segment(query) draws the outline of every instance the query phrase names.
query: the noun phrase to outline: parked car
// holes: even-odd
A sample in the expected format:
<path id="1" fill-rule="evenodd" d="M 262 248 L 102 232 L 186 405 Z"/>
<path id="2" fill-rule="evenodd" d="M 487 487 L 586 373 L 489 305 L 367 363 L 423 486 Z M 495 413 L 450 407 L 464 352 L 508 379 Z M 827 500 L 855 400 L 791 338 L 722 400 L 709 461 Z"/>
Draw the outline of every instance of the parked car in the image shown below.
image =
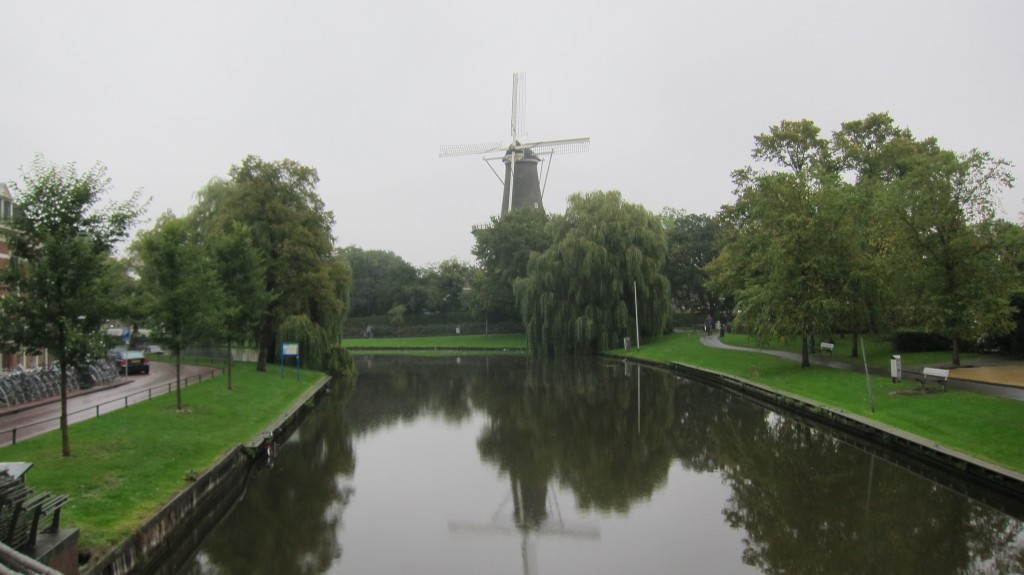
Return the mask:
<path id="1" fill-rule="evenodd" d="M 121 346 L 109 349 L 106 353 L 106 359 L 112 361 L 118 361 L 120 358 L 120 354 L 126 353 L 128 348 Z"/>
<path id="2" fill-rule="evenodd" d="M 108 353 L 108 359 L 113 353 L 113 360 L 117 365 L 119 374 L 131 374 L 135 373 L 150 374 L 149 359 L 142 353 L 137 351 L 119 350 L 115 349 Z"/>
<path id="3" fill-rule="evenodd" d="M 145 348 L 145 353 L 148 355 L 160 355 L 166 353 L 164 349 L 159 345 L 150 345 Z"/>

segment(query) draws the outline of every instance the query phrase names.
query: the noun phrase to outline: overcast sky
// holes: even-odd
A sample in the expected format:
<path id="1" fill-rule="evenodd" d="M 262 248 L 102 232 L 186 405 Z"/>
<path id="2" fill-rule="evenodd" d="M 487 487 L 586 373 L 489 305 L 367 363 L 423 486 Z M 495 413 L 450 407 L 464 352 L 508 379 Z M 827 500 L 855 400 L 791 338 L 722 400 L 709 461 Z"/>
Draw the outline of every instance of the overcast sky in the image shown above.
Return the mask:
<path id="1" fill-rule="evenodd" d="M 501 186 L 480 157 L 438 158 L 439 146 L 508 140 L 513 72 L 526 76 L 526 126 L 530 141 L 591 136 L 590 152 L 554 157 L 544 200 L 548 212 L 563 212 L 570 193 L 614 189 L 656 213 L 666 206 L 709 215 L 732 201 L 730 171 L 748 164 L 754 136 L 785 119 L 811 119 L 828 135 L 844 121 L 888 111 L 900 125 L 958 152 L 980 147 L 1013 162 L 1019 180 L 1024 162 L 1024 2 L 1005 0 L 823 2 L 819 1 L 529 0 L 498 2 L 477 0 L 296 2 L 179 0 L 172 2 L 39 0 L 0 2 L 0 181 L 18 180 L 37 152 L 56 163 L 75 162 L 81 171 L 98 162 L 107 167 L 118 199 L 139 188 L 151 200 L 147 226 L 166 209 L 182 216 L 194 202 L 194 192 L 251 153 L 270 161 L 289 158 L 319 170 L 319 193 L 335 216 L 336 245 L 389 250 L 420 267 L 452 257 L 472 262 L 470 228 L 500 212 Z M 1021 188 L 1002 197 L 1006 218 L 1021 222 Z"/>

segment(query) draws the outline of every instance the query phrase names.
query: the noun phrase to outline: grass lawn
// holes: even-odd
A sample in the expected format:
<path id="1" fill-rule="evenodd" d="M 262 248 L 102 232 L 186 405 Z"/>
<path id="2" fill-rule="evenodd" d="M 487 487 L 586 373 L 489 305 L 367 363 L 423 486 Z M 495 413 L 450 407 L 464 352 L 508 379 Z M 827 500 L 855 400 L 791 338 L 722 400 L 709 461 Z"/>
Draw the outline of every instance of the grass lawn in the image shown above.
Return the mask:
<path id="1" fill-rule="evenodd" d="M 888 370 L 890 357 L 893 353 L 891 342 L 876 335 L 863 335 L 864 347 L 869 367 Z M 801 349 L 801 339 L 793 338 L 782 341 L 766 343 L 744 334 L 728 334 L 721 340 L 730 345 L 754 348 L 767 348 L 799 353 Z M 902 365 L 925 365 L 951 367 L 952 353 L 948 351 L 937 351 L 935 352 L 901 353 Z M 832 359 L 862 366 L 864 361 L 858 343 L 858 357 L 852 357 L 854 340 L 851 336 L 835 339 L 835 347 L 832 354 Z M 961 352 L 961 360 L 964 365 L 979 354 L 975 353 Z M 817 345 L 821 343 L 816 341 L 815 348 L 809 350 L 815 354 L 821 354 Z"/>
<path id="2" fill-rule="evenodd" d="M 188 485 L 186 474 L 205 471 L 230 449 L 255 438 L 278 418 L 324 374 L 304 370 L 298 383 L 293 375 L 281 379 L 277 370 L 257 372 L 254 364 L 235 363 L 233 391 L 227 390 L 225 375 L 183 388 L 183 413 L 176 410 L 176 394 L 171 393 L 70 426 L 71 458 L 62 458 L 60 431 L 54 431 L 0 449 L 0 457 L 8 461 L 31 461 L 35 465 L 28 474 L 28 484 L 33 490 L 67 494 L 72 498 L 62 512 L 62 525 L 81 528 L 80 550 L 99 552 L 122 541 Z"/>
<path id="3" fill-rule="evenodd" d="M 677 334 L 643 342 L 641 349 L 626 353 L 619 349 L 611 354 L 664 362 L 677 362 L 733 375 L 854 413 L 926 438 L 947 447 L 1024 474 L 1024 446 L 1019 439 L 1024 436 L 1024 402 L 988 396 L 952 389 L 948 392 L 923 395 L 897 395 L 890 392 L 917 388 L 917 382 L 892 383 L 888 377 L 872 376 L 871 381 L 875 402 L 875 412 L 871 412 L 865 373 L 821 367 L 800 368 L 798 363 L 759 353 L 710 348 L 701 344 L 698 334 Z M 903 363 L 927 363 L 928 354 L 904 354 Z M 726 342 L 736 344 L 731 336 L 727 336 Z"/>

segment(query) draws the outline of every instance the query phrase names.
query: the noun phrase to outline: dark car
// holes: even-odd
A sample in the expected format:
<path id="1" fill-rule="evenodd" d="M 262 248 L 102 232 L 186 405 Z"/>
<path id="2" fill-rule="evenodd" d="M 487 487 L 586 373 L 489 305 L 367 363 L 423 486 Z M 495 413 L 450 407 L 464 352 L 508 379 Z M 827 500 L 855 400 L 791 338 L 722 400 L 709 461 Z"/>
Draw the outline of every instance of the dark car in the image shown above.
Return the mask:
<path id="1" fill-rule="evenodd" d="M 116 350 L 112 350 L 108 357 L 116 363 L 119 374 L 131 374 L 135 373 L 150 374 L 149 360 L 143 353 L 136 351 Z"/>

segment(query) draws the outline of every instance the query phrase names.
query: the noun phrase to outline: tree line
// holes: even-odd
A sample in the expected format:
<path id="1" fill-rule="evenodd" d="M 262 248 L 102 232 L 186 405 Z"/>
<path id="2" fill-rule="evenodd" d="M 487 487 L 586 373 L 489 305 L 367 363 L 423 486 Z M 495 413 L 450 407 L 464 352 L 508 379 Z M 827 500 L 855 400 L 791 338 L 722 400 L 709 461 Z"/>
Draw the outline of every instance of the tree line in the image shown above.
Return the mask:
<path id="1" fill-rule="evenodd" d="M 111 184 L 101 165 L 79 174 L 73 166 L 53 166 L 38 156 L 15 189 L 20 210 L 8 236 L 14 257 L 0 275 L 0 347 L 52 351 L 64 372 L 102 353 L 101 326 L 113 317 L 149 326 L 180 357 L 182 348 L 197 341 L 256 347 L 260 370 L 277 361 L 281 342 L 299 342 L 304 365 L 340 374 L 352 364 L 340 341 L 346 318 L 387 314 L 398 325 L 406 315 L 463 311 L 488 321 L 518 323 L 537 354 L 589 354 L 628 344 L 627 338 L 659 336 L 674 328 L 673 314 L 715 318 L 761 337 L 796 337 L 802 341 L 804 365 L 808 365 L 811 340 L 843 333 L 888 333 L 908 327 L 948 337 L 955 366 L 963 343 L 1021 333 L 1024 229 L 999 217 L 999 196 L 1014 185 L 1010 163 L 978 149 L 960 153 L 941 148 L 935 138 L 918 138 L 884 113 L 845 123 L 827 138 L 811 120 L 784 121 L 755 137 L 751 164 L 733 172 L 734 201 L 710 216 L 667 207 L 657 215 L 612 190 L 572 194 L 562 215 L 530 209 L 514 210 L 475 230 L 474 265 L 452 258 L 419 270 L 389 251 L 334 247 L 334 217 L 317 193 L 318 171 L 291 160 L 269 161 L 250 155 L 198 191 L 196 204 L 184 216 L 162 213 L 152 228 L 139 233 L 122 259 L 112 255 L 146 209 L 137 191 L 127 201 L 100 205 Z M 62 374 L 62 404 L 66 403 L 66 374 Z"/>
<path id="2" fill-rule="evenodd" d="M 998 199 L 1014 183 L 1009 163 L 983 151 L 955 152 L 941 148 L 935 138 L 917 138 L 886 114 L 872 114 L 863 119 L 846 122 L 827 139 L 811 120 L 785 121 L 756 137 L 752 156 L 762 167 L 749 166 L 733 172 L 735 203 L 725 206 L 718 215 L 722 229 L 717 257 L 707 266 L 711 290 L 734 297 L 735 321 L 759 336 L 801 338 L 804 366 L 808 365 L 809 341 L 817 334 L 872 332 L 885 334 L 899 328 L 912 328 L 943 336 L 952 343 L 952 365 L 959 365 L 962 344 L 1005 334 L 1014 329 L 1012 297 L 1021 293 L 1021 273 L 1024 268 L 1022 227 L 999 218 Z"/>
<path id="3" fill-rule="evenodd" d="M 154 338 L 174 349 L 178 374 L 177 403 L 181 411 L 180 352 L 188 345 L 201 342 L 244 343 L 257 347 L 259 369 L 264 370 L 278 358 L 281 342 L 298 342 L 304 365 L 338 375 L 351 368 L 351 359 L 340 345 L 341 325 L 348 309 L 352 269 L 334 250 L 333 216 L 316 193 L 317 171 L 290 160 L 266 161 L 251 155 L 229 170 L 227 179 L 214 179 L 198 193 L 198 201 L 185 216 L 162 213 L 152 228 L 139 233 L 122 259 L 114 257 L 114 247 L 126 238 L 147 207 L 137 191 L 127 201 L 101 204 L 112 185 L 101 165 L 80 174 L 73 164 L 59 167 L 38 156 L 23 176 L 24 186 L 14 184 L 20 213 L 10 223 L 9 243 L 14 257 L 0 272 L 0 346 L 6 351 L 51 352 L 60 366 L 63 452 L 70 457 L 67 423 L 67 373 L 104 354 L 103 325 L 116 318 L 152 328 Z M 232 385 L 230 352 L 227 383 Z"/>
<path id="4" fill-rule="evenodd" d="M 802 343 L 802 364 L 808 367 L 812 340 L 840 334 L 881 333 L 910 329 L 941 336 L 950 341 L 952 365 L 959 365 L 962 345 L 979 343 L 1019 352 L 1024 298 L 1024 229 L 1000 217 L 999 197 L 1013 186 L 1012 164 L 977 148 L 963 153 L 941 148 L 935 138 L 918 138 L 883 113 L 844 123 L 829 138 L 810 120 L 784 121 L 755 137 L 752 158 L 756 163 L 733 172 L 735 200 L 710 217 L 667 207 L 658 215 L 624 201 L 618 191 L 571 195 L 566 213 L 549 216 L 529 209 L 511 213 L 478 232 L 474 252 L 481 267 L 475 285 L 477 312 L 521 319 L 533 350 L 540 353 L 588 353 L 616 347 L 629 335 L 660 335 L 671 323 L 672 310 L 715 319 L 763 338 L 798 338 Z M 850 353 L 856 356 L 856 336 Z"/>

